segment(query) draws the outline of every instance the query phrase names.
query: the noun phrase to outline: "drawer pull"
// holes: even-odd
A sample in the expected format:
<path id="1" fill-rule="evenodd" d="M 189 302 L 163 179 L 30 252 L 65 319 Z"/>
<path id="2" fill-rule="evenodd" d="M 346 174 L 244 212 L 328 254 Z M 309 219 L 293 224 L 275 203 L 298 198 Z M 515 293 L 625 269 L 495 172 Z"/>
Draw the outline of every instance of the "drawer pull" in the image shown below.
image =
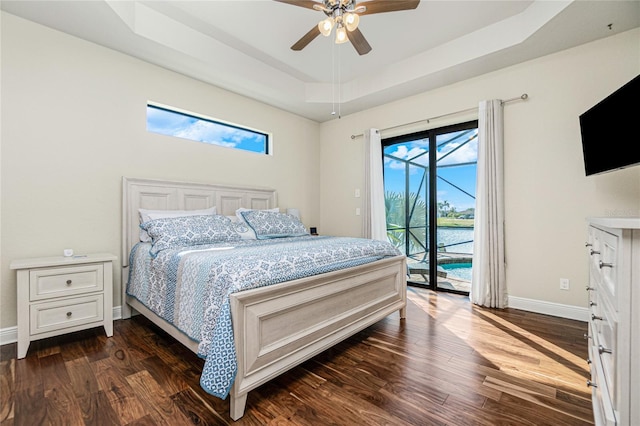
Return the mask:
<path id="1" fill-rule="evenodd" d="M 583 336 L 584 339 L 590 339 L 591 337 L 591 336 L 587 334 L 589 333 L 584 333 Z"/>
<path id="2" fill-rule="evenodd" d="M 66 314 L 67 318 L 70 318 L 72 316 L 72 312 L 67 312 Z"/>
<path id="3" fill-rule="evenodd" d="M 603 318 L 599 316 L 594 315 L 596 314 L 591 314 L 591 319 L 594 320 L 602 320 Z"/>
<path id="4" fill-rule="evenodd" d="M 591 255 L 598 254 L 602 254 L 600 253 L 602 252 L 591 249 L 590 252 Z"/>
<path id="5" fill-rule="evenodd" d="M 585 247 L 591 247 L 594 245 L 591 243 L 587 243 L 589 242 L 585 243 Z"/>
<path id="6" fill-rule="evenodd" d="M 66 281 L 67 286 L 70 286 L 72 283 L 72 279 L 71 281 L 70 279 Z"/>
<path id="7" fill-rule="evenodd" d="M 592 382 L 591 380 L 587 380 L 586 384 L 587 384 L 588 387 L 593 387 L 597 388 L 598 387 L 596 383 Z"/>
<path id="8" fill-rule="evenodd" d="M 606 348 L 601 345 L 599 345 L 598 348 L 598 352 L 601 354 L 606 353 L 611 354 L 612 352 L 612 350 Z"/>
<path id="9" fill-rule="evenodd" d="M 611 263 L 607 263 L 600 261 L 599 262 L 599 268 L 602 269 L 603 267 L 607 267 L 612 268 L 613 266 L 613 264 Z"/>
<path id="10" fill-rule="evenodd" d="M 586 363 L 590 365 L 592 362 L 592 360 L 590 359 L 585 360 L 588 362 Z"/>
<path id="11" fill-rule="evenodd" d="M 590 287 L 588 284 L 586 287 L 587 292 L 588 291 L 595 290 L 595 289 L 594 287 Z"/>
<path id="12" fill-rule="evenodd" d="M 593 301 L 590 301 L 589 304 L 589 306 L 597 306 L 597 303 Z"/>

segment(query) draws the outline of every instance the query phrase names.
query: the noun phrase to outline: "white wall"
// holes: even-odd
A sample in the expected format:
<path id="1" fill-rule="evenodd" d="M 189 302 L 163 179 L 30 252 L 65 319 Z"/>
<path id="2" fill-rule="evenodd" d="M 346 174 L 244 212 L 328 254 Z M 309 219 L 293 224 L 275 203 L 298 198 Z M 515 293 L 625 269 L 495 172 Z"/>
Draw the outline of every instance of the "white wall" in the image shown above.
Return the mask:
<path id="1" fill-rule="evenodd" d="M 586 237 L 586 218 L 590 216 L 640 216 L 640 166 L 599 176 L 584 177 L 578 115 L 640 73 L 640 29 L 627 32 L 452 85 L 321 124 L 321 232 L 361 236 L 361 217 L 355 216 L 355 208 L 362 207 L 362 199 L 354 198 L 354 188 L 363 188 L 363 138 L 352 140 L 350 136 L 370 127 L 386 128 L 473 107 L 482 99 L 508 99 L 527 93 L 530 100 L 506 104 L 505 109 L 506 250 L 508 292 L 513 297 L 553 304 L 585 307 L 587 272 L 584 244 Z M 474 118 L 467 115 L 432 121 L 433 127 Z M 416 131 L 417 126 L 382 133 L 383 137 Z M 570 279 L 571 291 L 559 291 L 560 277 Z"/>
<path id="2" fill-rule="evenodd" d="M 385 128 L 475 106 L 480 99 L 509 98 L 528 92 L 530 100 L 505 106 L 507 221 L 507 277 L 510 294 L 515 297 L 581 307 L 586 303 L 586 270 L 584 248 L 586 216 L 640 215 L 640 167 L 589 178 L 584 176 L 577 116 L 640 72 L 640 31 L 636 30 L 602 40 L 319 125 L 311 121 L 21 19 L 2 12 L 1 137 L 1 237 L 0 329 L 16 325 L 15 273 L 7 267 L 13 258 L 55 255 L 68 246 L 79 252 L 108 251 L 120 255 L 121 176 L 175 179 L 189 181 L 246 184 L 278 188 L 280 207 L 299 206 L 306 225 L 317 226 L 321 233 L 361 236 L 361 218 L 353 213 L 363 200 L 354 198 L 354 189 L 363 187 L 362 138 L 350 139 L 369 127 Z M 274 133 L 275 155 L 268 157 L 146 133 L 145 106 L 148 99 Z M 120 305 L 119 261 L 115 273 L 114 304 Z M 559 277 L 571 279 L 571 291 L 559 291 Z M 431 124 L 437 126 L 474 117 L 458 116 Z M 415 125 L 393 133 L 416 131 Z"/>
<path id="3" fill-rule="evenodd" d="M 72 248 L 77 252 L 112 252 L 120 258 L 121 180 L 123 176 L 173 179 L 185 181 L 257 185 L 278 189 L 280 207 L 298 207 L 306 225 L 319 224 L 319 172 L 319 124 L 300 117 L 44 27 L 2 12 L 2 61 L 1 244 L 0 329 L 16 325 L 16 272 L 8 269 L 10 261 L 17 258 L 59 255 L 63 248 Z M 274 133 L 274 156 L 266 156 L 148 133 L 146 129 L 146 104 L 150 100 Z M 120 261 L 115 270 L 114 306 L 120 305 Z"/>

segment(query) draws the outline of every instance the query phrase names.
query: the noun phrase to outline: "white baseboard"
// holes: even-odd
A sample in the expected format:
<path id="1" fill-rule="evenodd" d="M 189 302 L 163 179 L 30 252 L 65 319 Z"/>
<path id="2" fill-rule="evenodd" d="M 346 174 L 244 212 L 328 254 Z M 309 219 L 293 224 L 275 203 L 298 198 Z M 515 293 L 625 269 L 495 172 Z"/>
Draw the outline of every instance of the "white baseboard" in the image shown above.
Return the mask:
<path id="1" fill-rule="evenodd" d="M 121 306 L 115 306 L 117 307 L 113 307 L 113 320 L 117 320 L 122 318 L 122 311 Z"/>
<path id="2" fill-rule="evenodd" d="M 3 345 L 17 342 L 17 326 L 9 327 L 8 328 L 0 329 L 0 345 Z M 117 320 L 122 318 L 121 314 L 122 310 L 121 311 L 121 306 L 113 307 L 113 320 Z"/>
<path id="3" fill-rule="evenodd" d="M 522 298 L 513 296 L 509 296 L 508 301 L 508 306 L 511 308 L 548 315 L 586 322 L 588 321 L 589 309 L 586 307 L 580 307 L 549 302 L 531 299 Z"/>
<path id="4" fill-rule="evenodd" d="M 589 309 L 575 306 L 559 304 L 555 303 L 517 297 L 513 296 L 509 296 L 508 302 L 508 306 L 512 308 L 543 314 L 587 322 Z M 17 326 L 0 329 L 0 345 L 17 342 Z M 113 308 L 113 319 L 117 320 L 122 318 L 122 313 L 121 306 L 117 306 Z"/>
<path id="5" fill-rule="evenodd" d="M 17 342 L 17 326 L 12 326 L 14 327 L 3 328 L 5 329 L 0 329 L 0 345 L 2 345 Z"/>

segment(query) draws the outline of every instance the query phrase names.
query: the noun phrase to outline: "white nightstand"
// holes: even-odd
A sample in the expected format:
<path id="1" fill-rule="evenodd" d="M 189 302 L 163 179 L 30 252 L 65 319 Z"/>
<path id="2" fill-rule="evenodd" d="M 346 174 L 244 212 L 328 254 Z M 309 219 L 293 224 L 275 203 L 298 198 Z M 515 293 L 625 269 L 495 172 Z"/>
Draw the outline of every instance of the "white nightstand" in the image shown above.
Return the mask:
<path id="1" fill-rule="evenodd" d="M 112 301 L 113 271 L 112 262 L 118 258 L 106 252 L 82 256 L 21 259 L 11 261 L 10 268 L 17 270 L 17 316 L 18 340 L 17 355 L 18 359 L 24 358 L 32 341 L 103 325 L 108 338 L 113 335 Z"/>

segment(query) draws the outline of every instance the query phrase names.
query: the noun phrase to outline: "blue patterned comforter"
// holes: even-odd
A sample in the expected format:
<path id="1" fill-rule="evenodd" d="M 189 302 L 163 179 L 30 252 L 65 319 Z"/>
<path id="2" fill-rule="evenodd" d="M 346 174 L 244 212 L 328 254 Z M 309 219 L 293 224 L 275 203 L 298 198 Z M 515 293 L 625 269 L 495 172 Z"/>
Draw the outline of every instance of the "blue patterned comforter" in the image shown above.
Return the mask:
<path id="1" fill-rule="evenodd" d="M 209 393 L 223 399 L 228 395 L 237 371 L 236 357 L 231 319 L 229 295 L 235 292 L 315 275 L 368 263 L 384 258 L 401 254 L 390 243 L 373 240 L 344 237 L 304 236 L 263 240 L 247 240 L 161 250 L 154 259 L 149 254 L 151 243 L 137 243 L 130 255 L 130 267 L 127 294 L 134 297 L 155 313 L 175 326 L 198 344 L 198 354 L 205 362 L 200 382 L 202 387 Z"/>

